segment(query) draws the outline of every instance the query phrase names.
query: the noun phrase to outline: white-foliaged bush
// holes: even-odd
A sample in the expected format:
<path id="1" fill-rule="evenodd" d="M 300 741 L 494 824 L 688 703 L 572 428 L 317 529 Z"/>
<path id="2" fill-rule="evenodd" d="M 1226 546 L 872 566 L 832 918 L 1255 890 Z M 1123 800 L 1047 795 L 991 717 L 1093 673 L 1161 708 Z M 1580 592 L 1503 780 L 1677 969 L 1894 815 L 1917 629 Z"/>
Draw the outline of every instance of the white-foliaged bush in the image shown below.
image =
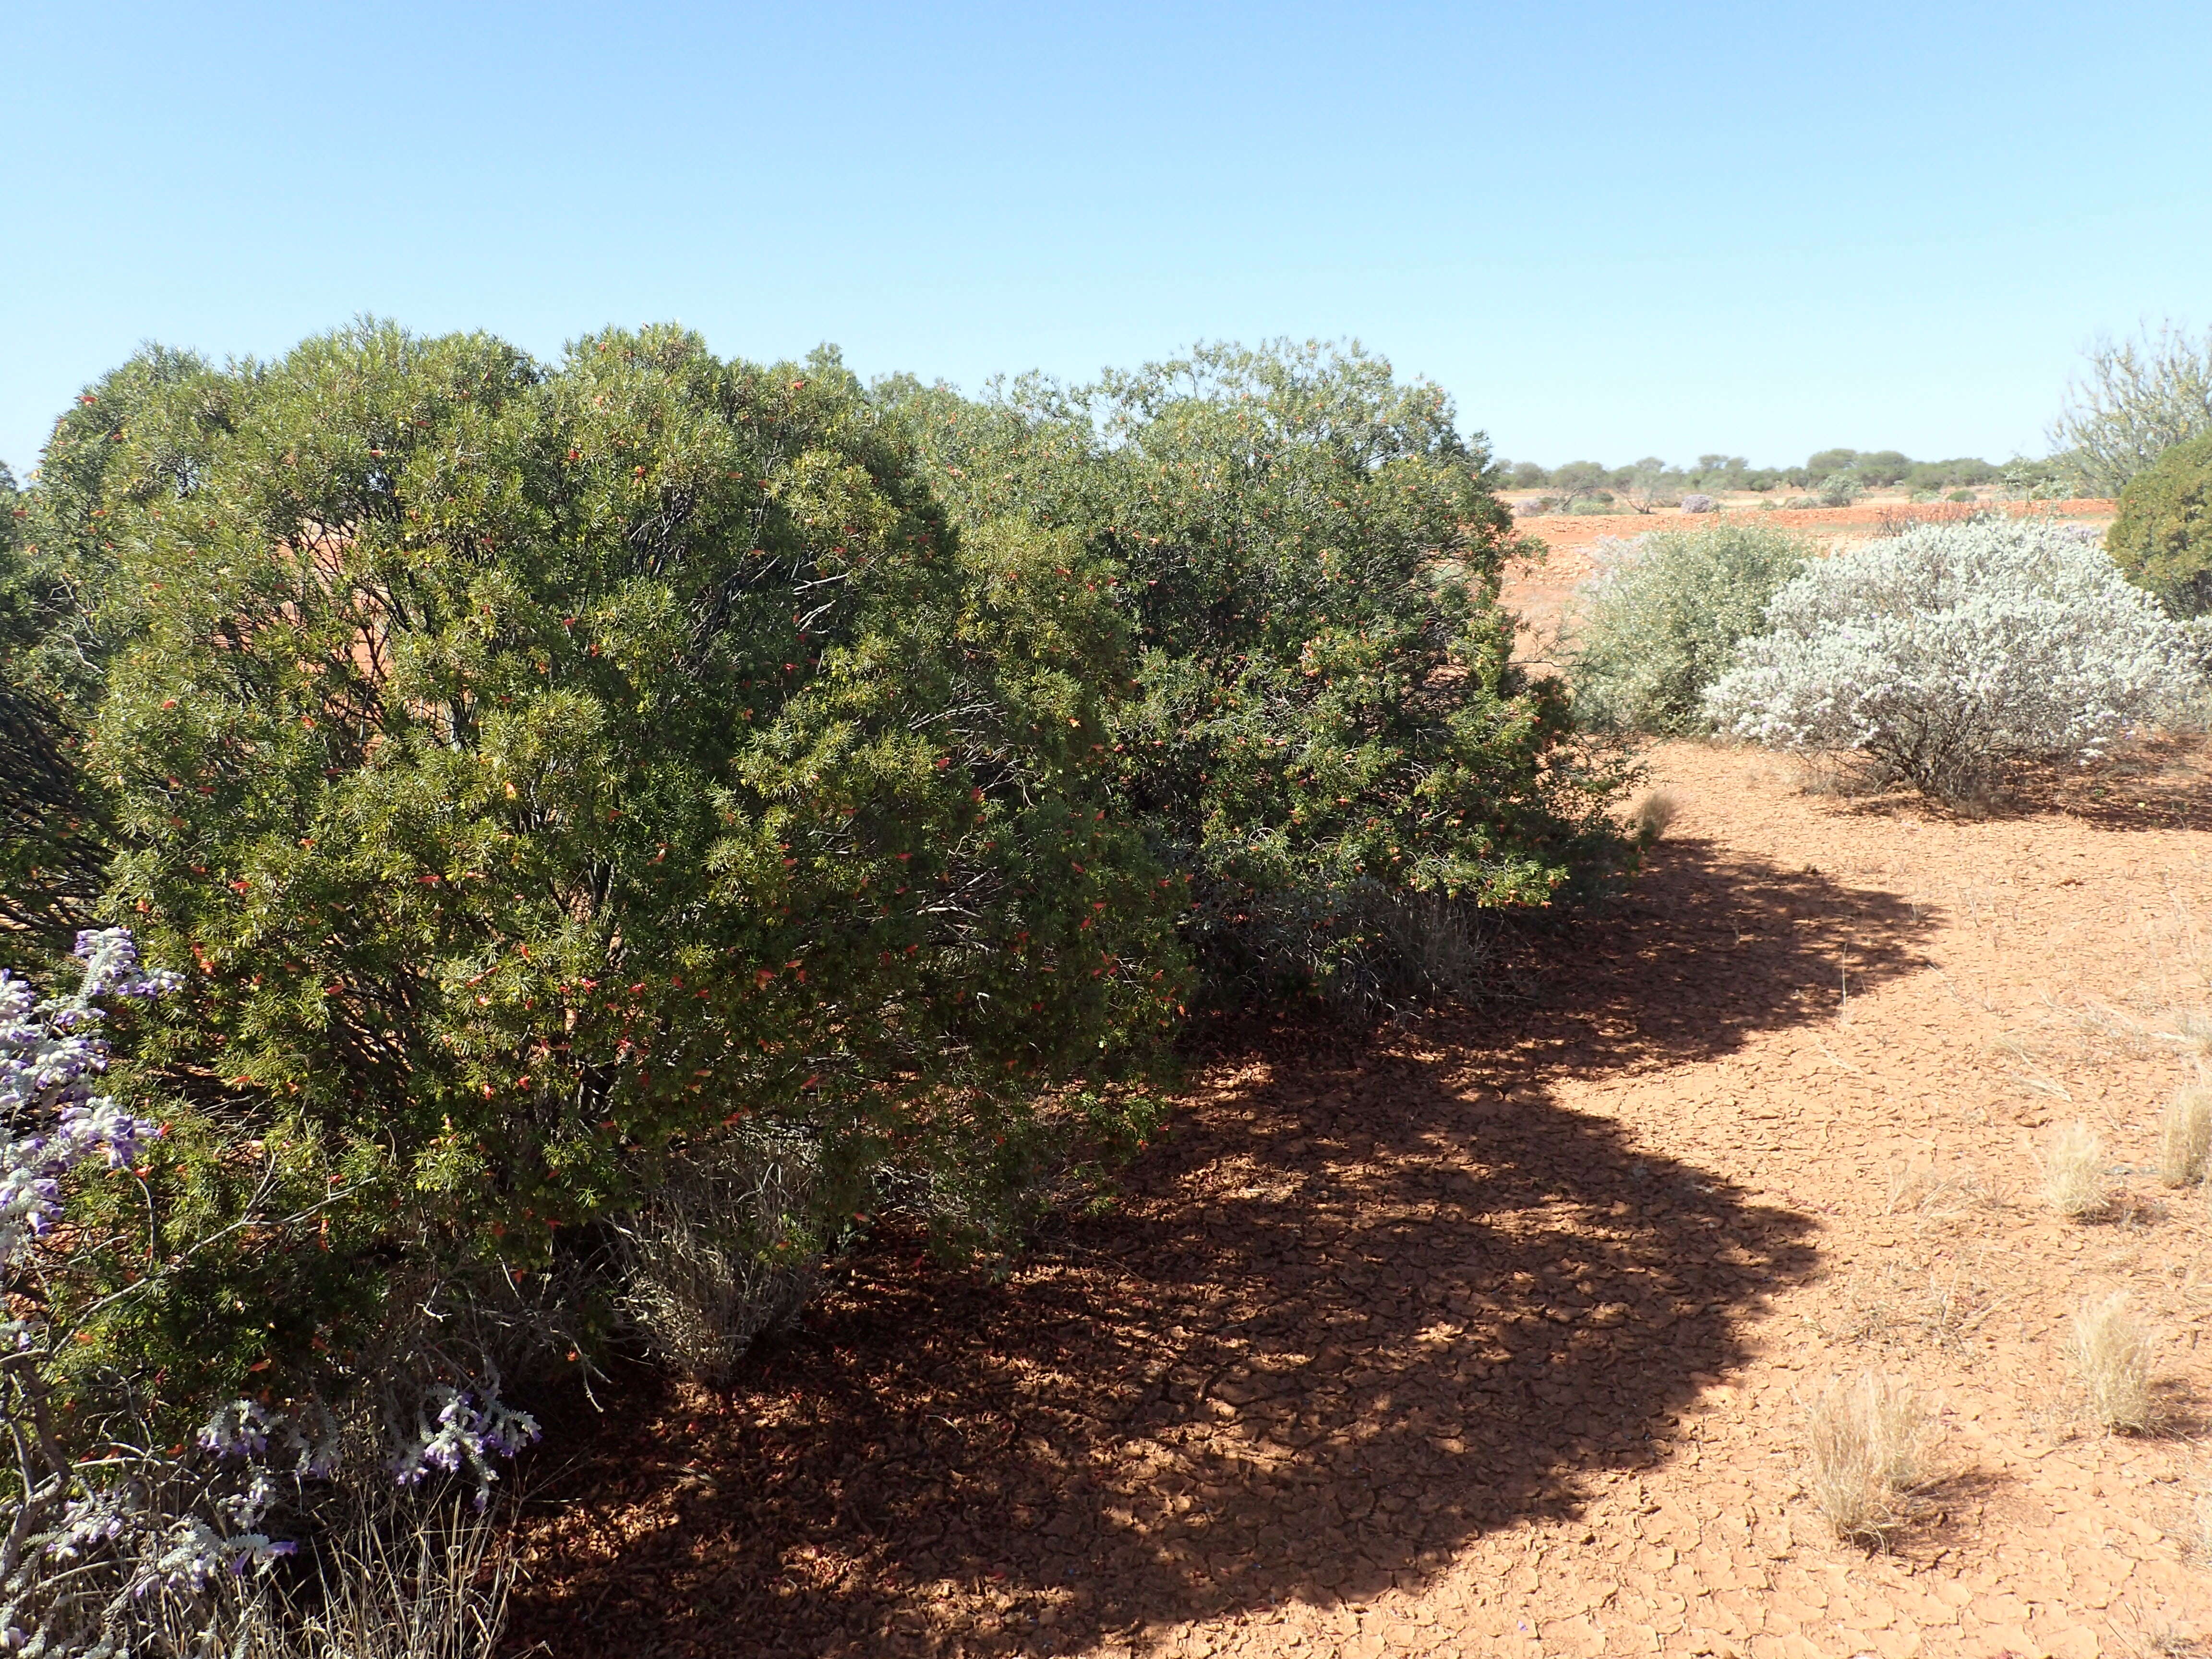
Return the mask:
<path id="1" fill-rule="evenodd" d="M 2033 519 L 1924 526 L 1810 564 L 1771 599 L 1764 633 L 1743 641 L 1732 669 L 1706 690 L 1705 709 L 1718 730 L 1781 749 L 1863 753 L 1886 775 L 1938 796 L 1958 799 L 1981 792 L 1998 763 L 2014 757 L 2091 758 L 2123 733 L 2184 708 L 2201 690 L 2189 638 L 2148 594 L 2128 583 L 2099 545 L 2068 527 Z"/>

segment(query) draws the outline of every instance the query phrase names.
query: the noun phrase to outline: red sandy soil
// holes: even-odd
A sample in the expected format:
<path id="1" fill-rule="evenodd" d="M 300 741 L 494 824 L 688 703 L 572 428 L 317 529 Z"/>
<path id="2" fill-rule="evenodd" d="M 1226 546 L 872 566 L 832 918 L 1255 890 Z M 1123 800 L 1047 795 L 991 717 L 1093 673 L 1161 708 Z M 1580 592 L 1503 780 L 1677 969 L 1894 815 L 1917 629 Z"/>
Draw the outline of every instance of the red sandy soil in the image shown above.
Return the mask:
<path id="1" fill-rule="evenodd" d="M 1001 1278 L 928 1266 L 896 1238 L 863 1254 L 800 1328 L 718 1392 L 629 1378 L 553 1418 L 533 1468 L 509 1653 L 577 1656 L 852 1655 L 1595 1656 L 2026 1656 L 2197 1652 L 2212 1622 L 2199 1496 L 2210 1488 L 2212 1204 L 2157 1180 L 2159 1110 L 2206 1063 L 2212 944 L 2212 752 L 2174 739 L 2088 772 L 2034 779 L 1992 817 L 1807 792 L 1793 764 L 1754 750 L 1671 744 L 1651 764 L 1681 811 L 1631 893 L 1605 915 L 1518 954 L 1494 1004 L 1356 1042 L 1288 1028 L 1225 1034 L 1114 1210 L 1059 1223 Z M 1832 1377 L 1868 1370 L 1917 1386 L 1939 1431 L 1911 1520 L 1883 1553 L 1835 1541 L 1808 1494 L 1802 1399 Z M 2162 1426 L 2126 1437 L 2092 1425 L 2066 1350 L 2074 1310 L 2120 1288 L 2158 1330 Z M 2105 1137 L 2114 1203 L 2095 1221 L 2066 1221 L 2041 1200 L 2034 1153 L 2052 1125 L 2080 1118 Z"/>

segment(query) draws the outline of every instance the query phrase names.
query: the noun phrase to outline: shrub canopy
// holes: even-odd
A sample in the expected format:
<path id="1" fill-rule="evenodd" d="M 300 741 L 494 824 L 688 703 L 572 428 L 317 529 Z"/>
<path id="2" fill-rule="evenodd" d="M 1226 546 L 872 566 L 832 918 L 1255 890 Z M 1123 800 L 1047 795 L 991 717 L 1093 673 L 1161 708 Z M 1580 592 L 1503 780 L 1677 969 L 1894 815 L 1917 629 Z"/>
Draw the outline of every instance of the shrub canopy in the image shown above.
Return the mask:
<path id="1" fill-rule="evenodd" d="M 1923 526 L 1812 562 L 1770 603 L 1765 631 L 1742 642 L 1735 667 L 1709 688 L 1705 707 L 1721 730 L 1784 749 L 1861 751 L 1887 776 L 1936 796 L 1956 799 L 1982 793 L 1999 762 L 2013 757 L 2083 757 L 2098 753 L 2130 727 L 2160 718 L 2195 689 L 2187 638 L 2148 595 L 2128 584 L 2102 550 L 2072 528 L 2042 520 L 1980 520 Z"/>
<path id="2" fill-rule="evenodd" d="M 2169 321 L 2124 342 L 2100 341 L 2086 353 L 2083 369 L 2069 389 L 2063 408 L 2049 434 L 2057 454 L 2050 464 L 2084 493 L 2114 496 L 2172 447 L 2212 430 L 2212 331 L 2198 340 Z"/>
<path id="3" fill-rule="evenodd" d="M 1486 452 L 1460 436 L 1443 393 L 1358 351 L 1278 345 L 1254 351 L 1218 346 L 1077 389 L 1027 380 L 977 403 L 903 381 L 882 392 L 909 421 L 959 521 L 978 535 L 1060 535 L 1075 570 L 1118 606 L 1139 642 L 1136 693 L 1110 717 L 1121 790 L 1156 854 L 1189 882 L 1183 928 L 1219 1000 L 1310 986 L 1371 1002 L 1437 991 L 1408 946 L 1405 905 L 1422 894 L 1468 913 L 1540 905 L 1619 867 L 1626 851 L 1601 811 L 1613 781 L 1573 745 L 1561 688 L 1526 674 L 1510 658 L 1515 624 L 1497 602 L 1501 564 L 1517 543 L 1484 477 Z"/>
<path id="4" fill-rule="evenodd" d="M 101 1346 L 149 1364 L 328 1389 L 430 1273 L 544 1274 L 560 1230 L 590 1225 L 648 1186 L 660 1156 L 737 1125 L 771 1125 L 807 1141 L 845 1212 L 893 1168 L 982 1195 L 1018 1187 L 1039 1133 L 1039 1092 L 1108 1074 L 1158 1038 L 1178 994 L 1170 890 L 1110 800 L 1103 745 L 1131 647 L 1117 607 L 1057 569 L 1048 538 L 951 536 L 902 441 L 831 356 L 772 368 L 720 362 L 673 328 L 584 338 L 550 369 L 485 335 L 427 339 L 371 324 L 306 343 L 284 359 L 152 386 L 93 484 L 106 673 L 87 763 L 113 803 L 119 851 L 110 901 L 158 961 L 188 971 L 143 1058 L 175 1091 L 174 1213 L 212 1224 L 246 1200 L 315 1210 L 313 1230 L 268 1231 L 188 1282 L 122 1306 Z"/>
<path id="5" fill-rule="evenodd" d="M 1773 527 L 1723 522 L 1709 526 L 1650 532 L 1626 545 L 1585 589 L 1572 675 L 1577 715 L 1588 723 L 1615 730 L 1676 735 L 1709 729 L 1701 701 L 1705 689 L 1730 665 L 1739 641 L 1762 629 L 1767 602 L 1802 568 L 1808 550 L 1802 539 Z"/>
<path id="6" fill-rule="evenodd" d="M 2212 613 L 2212 433 L 2167 448 L 2147 470 L 2136 474 L 2120 492 L 2118 514 L 2106 538 L 2106 549 L 2128 578 L 2155 594 L 2178 615 L 2191 617 Z"/>

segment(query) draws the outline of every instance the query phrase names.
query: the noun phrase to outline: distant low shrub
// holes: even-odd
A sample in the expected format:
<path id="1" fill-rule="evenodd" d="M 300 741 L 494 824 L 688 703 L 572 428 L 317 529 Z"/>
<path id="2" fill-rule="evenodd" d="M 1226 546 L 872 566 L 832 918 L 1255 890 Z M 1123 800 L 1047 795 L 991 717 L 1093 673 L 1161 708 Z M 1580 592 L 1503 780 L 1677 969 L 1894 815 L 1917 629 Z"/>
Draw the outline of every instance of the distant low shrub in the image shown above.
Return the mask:
<path id="1" fill-rule="evenodd" d="M 1849 473 L 1838 472 L 1831 475 L 1821 482 L 1818 494 L 1819 505 L 1826 507 L 1839 507 L 1850 506 L 1857 500 L 1863 488 L 1862 480 Z"/>
<path id="2" fill-rule="evenodd" d="M 2061 455 L 2041 458 L 2014 458 L 2000 470 L 1996 491 L 2002 499 L 2028 501 L 2063 500 L 2079 493 L 2081 478 L 2072 456 Z"/>
<path id="3" fill-rule="evenodd" d="M 1588 459 L 1565 463 L 1552 470 L 1545 486 L 1558 496 L 1563 510 L 1571 509 L 1577 501 L 1594 493 L 1601 493 L 1612 474 L 1601 464 Z"/>
<path id="4" fill-rule="evenodd" d="M 1912 489 L 1936 490 L 1994 482 L 1999 472 L 1994 465 L 1978 458 L 1959 458 L 1944 461 L 1917 463 L 1909 467 L 1902 481 Z"/>
<path id="5" fill-rule="evenodd" d="M 2130 728 L 2158 720 L 2197 690 L 2190 638 L 2146 593 L 2127 583 L 2107 556 L 2067 528 L 2045 522 L 1978 520 L 1925 526 L 1809 564 L 1769 605 L 1765 630 L 1742 642 L 1737 665 L 1705 692 L 1705 712 L 1721 729 L 1774 747 L 1808 751 L 1857 751 L 1884 777 L 1948 799 L 1972 798 L 1985 791 L 1999 763 L 2012 757 L 2093 757 Z"/>
<path id="6" fill-rule="evenodd" d="M 1706 728 L 1699 700 L 1708 684 L 1728 668 L 1740 640 L 1762 628 L 1767 601 L 1802 568 L 1809 549 L 1798 538 L 1772 527 L 1722 523 L 1650 533 L 1608 555 L 1602 573 L 1583 590 L 1583 618 L 1571 677 L 1578 716 L 1602 728 L 1675 734 Z"/>
<path id="7" fill-rule="evenodd" d="M 1709 514 L 1717 510 L 1718 504 L 1713 496 L 1694 492 L 1682 496 L 1680 505 L 1681 512 L 1686 514 Z"/>
<path id="8" fill-rule="evenodd" d="M 2118 515 L 2107 533 L 2105 546 L 2129 579 L 2157 595 L 2175 613 L 2190 617 L 2212 612 L 2212 433 L 2173 446 L 2128 482 L 2119 495 Z"/>
<path id="9" fill-rule="evenodd" d="M 1820 507 L 1823 503 L 1816 497 L 1803 495 L 1784 498 L 1779 505 L 1785 510 L 1808 510 Z"/>
<path id="10" fill-rule="evenodd" d="M 1963 488 L 1952 492 L 1945 498 L 1948 502 L 1963 504 L 1975 502 L 1978 499 L 1976 490 Z"/>

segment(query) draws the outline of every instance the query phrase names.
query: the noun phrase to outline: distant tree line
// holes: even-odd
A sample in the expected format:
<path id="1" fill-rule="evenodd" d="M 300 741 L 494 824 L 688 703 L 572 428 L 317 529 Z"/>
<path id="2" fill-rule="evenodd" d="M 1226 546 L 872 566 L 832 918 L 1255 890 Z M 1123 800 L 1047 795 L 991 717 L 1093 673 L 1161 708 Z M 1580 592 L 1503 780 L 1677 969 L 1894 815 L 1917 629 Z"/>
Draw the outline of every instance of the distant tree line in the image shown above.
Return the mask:
<path id="1" fill-rule="evenodd" d="M 1693 491 L 1747 490 L 1764 493 L 1778 488 L 1810 489 L 1842 478 L 1859 488 L 1905 487 L 1917 491 L 1976 487 L 1999 482 L 2002 469 L 1978 457 L 1917 462 L 1897 450 L 1863 452 L 1839 447 L 1815 453 L 1803 465 L 1782 468 L 1753 468 L 1743 457 L 1703 453 L 1690 465 L 1676 465 L 1653 456 L 1612 468 L 1595 460 L 1574 460 L 1550 469 L 1531 461 L 1496 463 L 1492 476 L 1499 488 L 1553 492 L 1563 506 L 1601 496 L 1625 497 L 1632 507 L 1647 507 L 1663 498 Z"/>

